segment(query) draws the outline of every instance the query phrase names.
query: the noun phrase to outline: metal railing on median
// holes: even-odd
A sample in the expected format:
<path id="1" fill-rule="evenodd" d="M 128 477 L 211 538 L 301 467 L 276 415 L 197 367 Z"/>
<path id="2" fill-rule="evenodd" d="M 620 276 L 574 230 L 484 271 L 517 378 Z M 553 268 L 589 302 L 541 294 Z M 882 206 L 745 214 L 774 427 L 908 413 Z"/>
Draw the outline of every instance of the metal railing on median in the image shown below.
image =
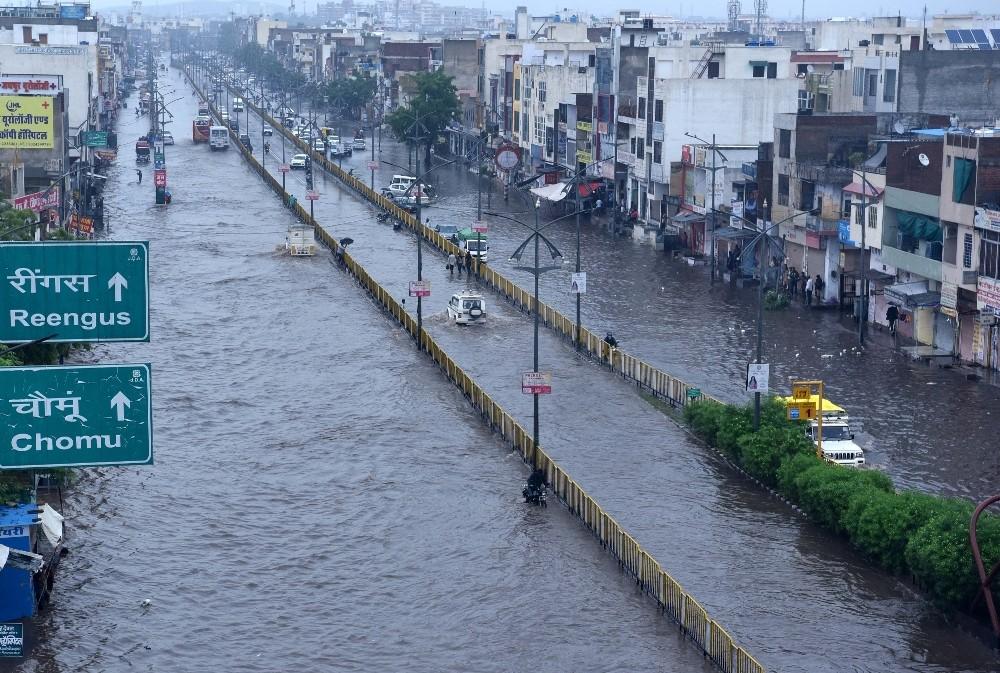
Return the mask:
<path id="1" fill-rule="evenodd" d="M 485 423 L 525 460 L 544 470 L 553 492 L 583 523 L 657 604 L 724 673 L 764 673 L 764 667 L 741 647 L 735 644 L 731 636 L 707 614 L 706 610 L 669 575 L 654 558 L 555 461 L 540 447 L 534 446 L 531 433 L 487 393 L 425 330 L 421 339 L 428 355 L 478 412 Z M 345 268 L 381 307 L 395 319 L 411 337 L 417 338 L 417 323 L 390 291 L 381 286 L 363 266 L 341 247 L 332 233 L 316 222 L 299 203 L 293 208 L 298 218 L 314 226 L 317 238 L 337 253 Z M 488 270 L 494 274 L 495 287 L 509 293 L 512 300 L 531 307 L 530 296 L 494 271 Z M 283 194 L 280 183 L 261 166 L 253 155 L 240 145 L 242 155 L 276 193 Z M 587 346 L 607 357 L 606 344 L 587 331 Z M 626 355 L 613 360 L 613 365 L 625 372 L 636 366 Z M 687 393 L 682 383 L 672 377 L 665 391 Z M 400 218 L 408 214 L 380 195 L 374 195 L 383 199 L 386 209 L 398 209 Z M 543 307 L 551 312 L 548 318 L 556 324 L 566 320 L 551 308 Z M 342 179 L 359 182 L 346 174 Z"/>
<path id="2" fill-rule="evenodd" d="M 620 349 L 612 349 L 598 336 L 585 327 L 581 327 L 581 347 L 588 355 L 609 367 L 624 378 L 629 379 L 656 397 L 676 406 L 683 406 L 692 400 L 716 399 L 700 391 L 693 397 L 689 394 L 695 387 Z M 444 236 L 422 223 L 392 200 L 369 187 L 364 180 L 345 171 L 312 148 L 310 144 L 294 136 L 278 121 L 254 104 L 247 103 L 262 120 L 281 133 L 304 153 L 360 196 L 388 213 L 436 247 L 444 254 L 459 253 L 459 248 Z M 486 285 L 523 311 L 529 312 L 533 304 L 532 295 L 492 267 L 484 266 L 480 268 L 480 277 Z M 567 340 L 575 339 L 575 323 L 556 309 L 539 301 L 540 315 L 545 324 Z M 231 88 L 232 94 L 241 95 L 239 91 Z"/>

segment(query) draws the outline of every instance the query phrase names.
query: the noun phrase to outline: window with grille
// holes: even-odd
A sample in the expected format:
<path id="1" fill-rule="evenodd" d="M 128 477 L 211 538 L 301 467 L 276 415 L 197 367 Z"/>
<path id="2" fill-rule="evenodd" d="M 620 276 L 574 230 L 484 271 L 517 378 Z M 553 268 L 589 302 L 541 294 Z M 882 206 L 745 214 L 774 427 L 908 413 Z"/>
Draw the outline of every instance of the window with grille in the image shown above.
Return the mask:
<path id="1" fill-rule="evenodd" d="M 973 241 L 973 235 L 970 233 L 964 233 L 963 252 L 963 268 L 967 269 L 971 269 L 972 265 Z"/>
<path id="2" fill-rule="evenodd" d="M 534 115 L 534 143 L 540 145 L 544 144 L 545 140 L 545 118 L 541 115 Z"/>
<path id="3" fill-rule="evenodd" d="M 658 99 L 654 101 L 654 122 L 663 122 L 663 100 Z"/>
<path id="4" fill-rule="evenodd" d="M 653 162 L 658 164 L 662 162 L 662 143 L 659 141 L 653 141 Z"/>
<path id="5" fill-rule="evenodd" d="M 868 209 L 868 228 L 877 228 L 877 206 L 870 206 Z"/>
<path id="6" fill-rule="evenodd" d="M 1000 257 L 1000 233 L 991 231 L 982 231 L 980 244 L 979 275 L 994 279 L 1000 279 L 1000 275 L 998 267 L 998 257 Z"/>
<path id="7" fill-rule="evenodd" d="M 539 102 L 546 102 L 546 83 L 544 80 L 538 82 L 537 86 L 538 98 Z"/>

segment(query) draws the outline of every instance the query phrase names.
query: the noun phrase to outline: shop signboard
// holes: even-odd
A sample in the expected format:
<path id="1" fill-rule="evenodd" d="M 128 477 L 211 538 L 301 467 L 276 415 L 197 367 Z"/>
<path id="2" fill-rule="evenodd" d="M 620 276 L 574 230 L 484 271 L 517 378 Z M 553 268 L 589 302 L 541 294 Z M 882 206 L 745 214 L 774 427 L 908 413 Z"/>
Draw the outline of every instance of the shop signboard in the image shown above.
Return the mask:
<path id="1" fill-rule="evenodd" d="M 24 644 L 23 623 L 4 623 L 0 625 L 0 658 L 19 658 L 24 656 Z"/>
<path id="2" fill-rule="evenodd" d="M 1000 281 L 980 275 L 977 284 L 977 308 L 982 313 L 993 315 L 1000 315 Z"/>
<path id="3" fill-rule="evenodd" d="M 1000 232 L 1000 211 L 977 207 L 975 210 L 974 225 L 978 228 Z"/>
<path id="4" fill-rule="evenodd" d="M 109 134 L 107 131 L 83 131 L 81 134 L 82 141 L 85 146 L 93 148 L 102 147 L 107 147 Z"/>
<path id="5" fill-rule="evenodd" d="M 51 208 L 58 208 L 60 203 L 60 188 L 56 186 L 46 190 L 14 198 L 13 203 L 15 209 L 30 210 L 40 214 L 43 210 Z"/>
<path id="6" fill-rule="evenodd" d="M 765 394 L 769 393 L 769 364 L 757 363 L 750 363 L 747 365 L 746 386 L 746 390 L 750 392 Z"/>
<path id="7" fill-rule="evenodd" d="M 9 149 L 52 149 L 54 145 L 54 113 L 53 98 L 49 96 L 20 96 L 0 95 L 0 148 Z"/>
<path id="8" fill-rule="evenodd" d="M 940 297 L 940 303 L 942 307 L 953 309 L 957 309 L 958 293 L 957 285 L 952 283 L 942 283 Z"/>
<path id="9" fill-rule="evenodd" d="M 59 94 L 62 89 L 60 76 L 3 75 L 0 79 L 0 90 L 3 94 L 22 95 L 41 95 L 54 96 Z"/>

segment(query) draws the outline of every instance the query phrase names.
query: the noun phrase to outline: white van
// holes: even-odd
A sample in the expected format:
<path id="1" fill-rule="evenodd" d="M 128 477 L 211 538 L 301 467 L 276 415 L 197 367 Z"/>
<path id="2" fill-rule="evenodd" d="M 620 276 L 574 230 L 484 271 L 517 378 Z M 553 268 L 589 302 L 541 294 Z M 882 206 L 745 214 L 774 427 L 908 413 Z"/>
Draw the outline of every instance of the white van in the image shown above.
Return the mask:
<path id="1" fill-rule="evenodd" d="M 244 111 L 244 100 L 240 97 L 234 97 L 233 99 L 232 108 L 234 112 L 240 112 Z"/>
<path id="2" fill-rule="evenodd" d="M 229 129 L 225 126 L 210 126 L 210 148 L 213 150 L 226 150 L 229 146 Z"/>

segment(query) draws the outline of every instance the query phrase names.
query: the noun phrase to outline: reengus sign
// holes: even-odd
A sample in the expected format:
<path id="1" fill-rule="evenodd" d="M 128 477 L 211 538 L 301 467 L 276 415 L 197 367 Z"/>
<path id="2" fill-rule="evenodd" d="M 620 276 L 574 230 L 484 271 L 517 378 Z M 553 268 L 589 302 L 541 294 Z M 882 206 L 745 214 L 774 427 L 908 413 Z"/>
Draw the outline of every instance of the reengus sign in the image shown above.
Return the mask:
<path id="1" fill-rule="evenodd" d="M 0 342 L 16 343 L 30 341 L 55 334 L 54 342 L 149 341 L 148 303 L 148 244 L 144 242 L 65 243 L 61 242 L 2 242 L 0 248 Z"/>

